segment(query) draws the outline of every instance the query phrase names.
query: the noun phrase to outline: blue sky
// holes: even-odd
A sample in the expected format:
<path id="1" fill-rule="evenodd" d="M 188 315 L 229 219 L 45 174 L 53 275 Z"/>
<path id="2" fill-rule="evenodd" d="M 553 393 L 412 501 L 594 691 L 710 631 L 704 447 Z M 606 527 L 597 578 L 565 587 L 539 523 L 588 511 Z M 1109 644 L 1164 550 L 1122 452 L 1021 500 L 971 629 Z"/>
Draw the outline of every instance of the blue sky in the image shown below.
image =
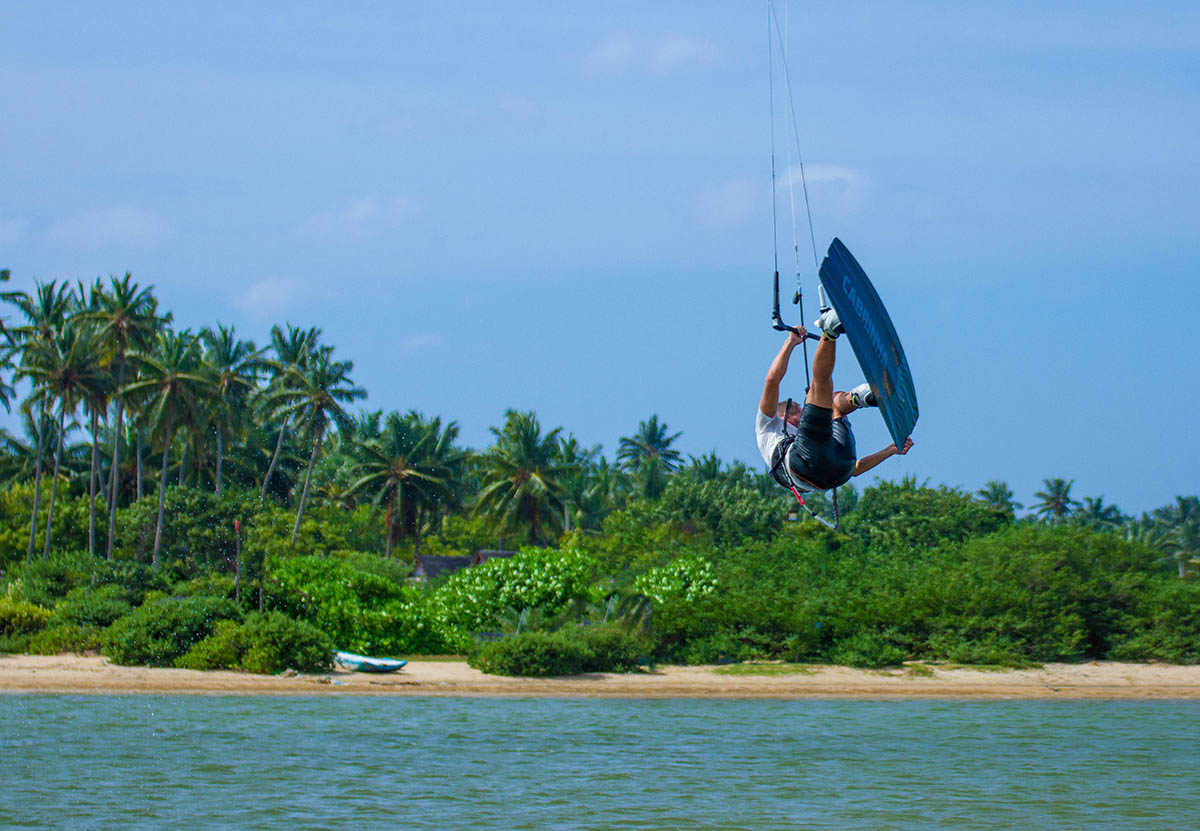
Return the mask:
<path id="1" fill-rule="evenodd" d="M 263 343 L 272 322 L 316 325 L 355 367 L 371 408 L 419 410 L 459 421 L 466 444 L 483 448 L 507 408 L 529 409 L 609 453 L 652 412 L 667 422 L 685 452 L 756 461 L 752 419 L 765 370 L 781 339 L 768 327 L 772 260 L 766 3 L 537 4 L 0 3 L 0 265 L 13 270 L 15 287 L 129 271 L 156 290 L 182 327 L 224 322 Z M 971 489 L 1004 479 L 1027 504 L 1045 476 L 1074 478 L 1076 496 L 1098 496 L 1136 512 L 1197 492 L 1197 378 L 1200 240 L 1200 11 L 1195 4 L 871 3 L 795 3 L 787 20 L 790 72 L 819 248 L 840 236 L 870 273 L 902 336 L 922 406 L 912 454 L 877 471 Z M 853 419 L 863 453 L 889 442 L 880 419 L 866 412 Z M 815 317 L 815 270 L 801 236 L 808 318 Z M 791 223 L 781 190 L 781 259 L 789 266 Z M 845 388 L 859 382 L 847 348 L 835 378 Z M 803 368 L 793 366 L 794 394 L 803 394 Z"/>

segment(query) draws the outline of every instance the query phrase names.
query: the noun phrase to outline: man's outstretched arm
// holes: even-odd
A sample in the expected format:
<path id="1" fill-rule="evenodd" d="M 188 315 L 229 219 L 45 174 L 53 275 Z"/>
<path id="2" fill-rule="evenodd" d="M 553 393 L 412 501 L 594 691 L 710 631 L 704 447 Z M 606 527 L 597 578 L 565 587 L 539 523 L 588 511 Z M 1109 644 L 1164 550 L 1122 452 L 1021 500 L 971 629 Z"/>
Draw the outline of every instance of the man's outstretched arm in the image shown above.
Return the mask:
<path id="1" fill-rule="evenodd" d="M 912 438 L 905 438 L 903 450 L 898 450 L 895 443 L 882 450 L 859 459 L 856 464 L 853 475 L 858 476 L 872 469 L 885 460 L 893 456 L 906 454 L 913 445 Z"/>
<path id="2" fill-rule="evenodd" d="M 760 403 L 760 411 L 765 415 L 771 418 L 775 417 L 779 401 L 779 388 L 787 371 L 791 355 L 795 348 L 803 342 L 807 334 L 804 326 L 797 326 L 798 332 L 789 332 L 789 336 L 772 362 L 767 374 L 764 385 L 764 389 Z"/>

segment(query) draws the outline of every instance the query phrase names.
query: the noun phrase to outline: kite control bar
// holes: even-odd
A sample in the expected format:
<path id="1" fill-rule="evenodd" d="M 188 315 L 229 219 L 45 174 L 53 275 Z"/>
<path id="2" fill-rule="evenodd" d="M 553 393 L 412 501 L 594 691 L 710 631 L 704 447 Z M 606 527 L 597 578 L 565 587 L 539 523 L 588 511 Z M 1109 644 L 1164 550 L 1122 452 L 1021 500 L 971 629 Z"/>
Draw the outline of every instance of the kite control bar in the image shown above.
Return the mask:
<path id="1" fill-rule="evenodd" d="M 779 274 L 777 270 L 774 274 L 774 286 L 773 305 L 772 324 L 774 329 L 778 331 L 790 331 L 796 334 L 800 334 L 797 327 L 786 325 L 783 321 L 781 316 L 779 296 Z M 807 339 L 820 341 L 820 336 L 815 333 L 806 333 Z M 796 297 L 793 302 L 798 302 L 798 291 Z"/>

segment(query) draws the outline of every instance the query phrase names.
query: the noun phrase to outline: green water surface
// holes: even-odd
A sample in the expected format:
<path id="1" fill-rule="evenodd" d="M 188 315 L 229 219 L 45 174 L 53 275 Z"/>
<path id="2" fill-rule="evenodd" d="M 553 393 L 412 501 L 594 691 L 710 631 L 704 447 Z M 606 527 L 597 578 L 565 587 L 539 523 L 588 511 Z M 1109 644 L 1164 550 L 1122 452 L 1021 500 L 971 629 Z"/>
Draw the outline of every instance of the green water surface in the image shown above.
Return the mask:
<path id="1" fill-rule="evenodd" d="M 312 697 L 100 696 L 0 695 L 0 828 L 61 829 L 881 829 L 1200 829 L 1200 702 L 1088 702 L 581 700 L 319 696 Z"/>

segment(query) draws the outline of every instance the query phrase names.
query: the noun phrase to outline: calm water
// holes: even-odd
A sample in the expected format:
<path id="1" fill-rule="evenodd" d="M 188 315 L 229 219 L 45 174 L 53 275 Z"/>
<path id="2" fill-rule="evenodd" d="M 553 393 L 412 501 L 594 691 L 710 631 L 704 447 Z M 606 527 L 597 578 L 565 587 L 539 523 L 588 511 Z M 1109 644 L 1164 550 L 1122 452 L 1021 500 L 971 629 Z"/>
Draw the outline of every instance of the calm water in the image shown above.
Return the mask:
<path id="1" fill-rule="evenodd" d="M 0 828 L 77 829 L 462 829 L 980 829 L 984 828 L 1189 829 L 1200 827 L 1200 702 L 659 701 L 145 696 L 0 696 Z"/>

